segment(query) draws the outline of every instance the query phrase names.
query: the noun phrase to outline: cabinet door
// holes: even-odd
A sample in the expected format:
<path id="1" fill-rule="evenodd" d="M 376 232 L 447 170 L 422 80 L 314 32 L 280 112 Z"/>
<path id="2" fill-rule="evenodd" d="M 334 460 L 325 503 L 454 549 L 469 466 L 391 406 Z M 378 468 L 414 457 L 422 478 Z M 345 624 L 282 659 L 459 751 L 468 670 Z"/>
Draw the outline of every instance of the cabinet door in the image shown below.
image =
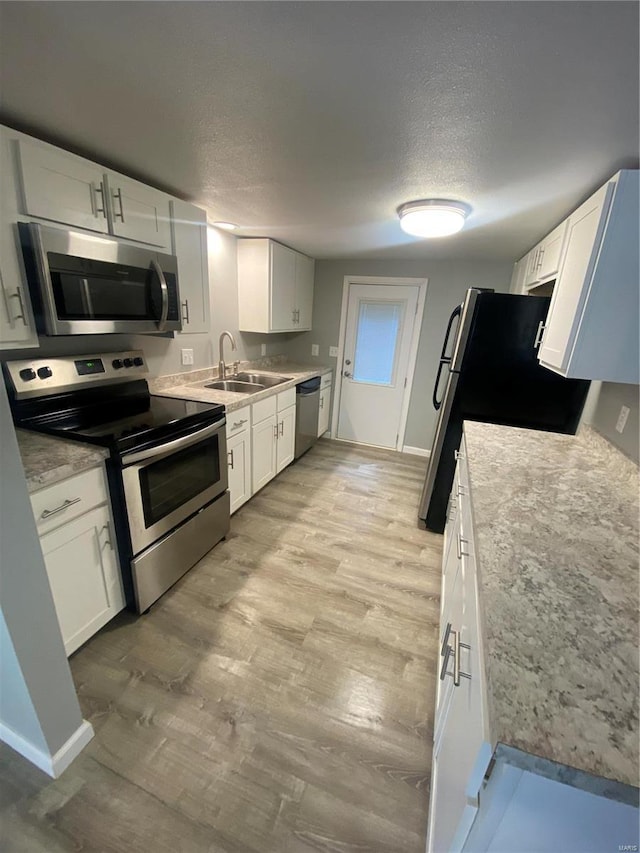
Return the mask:
<path id="1" fill-rule="evenodd" d="M 19 146 L 25 213 L 34 216 L 103 233 L 108 232 L 103 168 L 47 144 L 20 139 Z"/>
<path id="2" fill-rule="evenodd" d="M 300 253 L 296 253 L 296 303 L 295 307 L 297 311 L 295 325 L 297 330 L 301 331 L 306 330 L 311 330 L 312 326 L 313 292 L 314 294 L 314 260 Z"/>
<path id="3" fill-rule="evenodd" d="M 294 405 L 278 413 L 277 418 L 278 435 L 277 444 L 277 464 L 276 469 L 278 473 L 293 461 L 295 446 L 295 431 L 296 409 Z"/>
<path id="4" fill-rule="evenodd" d="M 178 280 L 182 312 L 182 333 L 205 332 L 209 330 L 209 292 L 206 212 L 195 206 L 177 199 L 171 201 L 172 251 L 177 256 L 178 268 Z"/>
<path id="5" fill-rule="evenodd" d="M 41 537 L 41 545 L 66 652 L 70 654 L 89 638 L 125 606 L 108 508 L 103 505 Z"/>
<path id="6" fill-rule="evenodd" d="M 525 292 L 525 280 L 527 268 L 528 256 L 524 256 L 526 257 L 517 262 L 514 266 L 511 282 L 510 292 L 517 295 L 523 295 Z"/>
<path id="7" fill-rule="evenodd" d="M 237 434 L 227 437 L 228 467 L 230 501 L 232 514 L 251 497 L 251 435 L 249 430 L 245 430 Z"/>
<path id="8" fill-rule="evenodd" d="M 254 494 L 274 477 L 276 473 L 276 458 L 277 430 L 276 415 L 274 414 L 252 427 L 252 481 Z"/>
<path id="9" fill-rule="evenodd" d="M 596 247 L 599 243 L 613 191 L 613 184 L 608 184 L 603 187 L 569 217 L 567 227 L 567 240 L 561 269 L 553 294 L 539 355 L 540 360 L 562 370 L 565 366 L 580 317 L 581 309 L 585 296 L 584 291 L 592 266 Z"/>
<path id="10" fill-rule="evenodd" d="M 332 388 L 329 385 L 328 387 L 322 388 L 320 392 L 318 422 L 318 437 L 322 436 L 329 428 L 331 397 Z"/>
<path id="11" fill-rule="evenodd" d="M 109 208 L 111 215 L 111 231 L 115 235 L 139 242 L 157 246 L 167 251 L 171 251 L 171 236 L 169 198 L 164 193 L 116 173 L 109 173 L 107 179 L 109 190 Z"/>
<path id="12" fill-rule="evenodd" d="M 539 281 L 546 281 L 556 274 L 559 268 L 562 251 L 567 225 L 566 220 L 547 236 L 543 242 L 541 249 L 541 256 L 539 259 Z"/>
<path id="13" fill-rule="evenodd" d="M 524 281 L 525 289 L 537 283 L 539 279 L 538 272 L 538 261 L 540 250 L 540 246 L 536 246 L 530 251 L 526 257 L 526 269 Z"/>
<path id="14" fill-rule="evenodd" d="M 270 245 L 270 292 L 271 296 L 270 313 L 270 331 L 289 331 L 297 329 L 296 318 L 296 252 L 273 241 Z"/>

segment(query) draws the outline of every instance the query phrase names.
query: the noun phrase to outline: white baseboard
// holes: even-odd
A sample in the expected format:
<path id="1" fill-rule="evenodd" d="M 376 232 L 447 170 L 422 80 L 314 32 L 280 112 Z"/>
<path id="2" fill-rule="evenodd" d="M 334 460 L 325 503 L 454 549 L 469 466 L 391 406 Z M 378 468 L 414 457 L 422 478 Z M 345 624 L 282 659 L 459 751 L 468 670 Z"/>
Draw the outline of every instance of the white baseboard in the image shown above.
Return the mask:
<path id="1" fill-rule="evenodd" d="M 58 778 L 94 736 L 93 726 L 84 719 L 81 724 L 71 736 L 54 755 L 40 749 L 1 722 L 0 723 L 0 739 L 29 761 L 53 778 Z"/>
<path id="2" fill-rule="evenodd" d="M 402 450 L 403 453 L 429 458 L 430 456 L 430 450 L 426 449 L 407 445 L 403 445 Z"/>

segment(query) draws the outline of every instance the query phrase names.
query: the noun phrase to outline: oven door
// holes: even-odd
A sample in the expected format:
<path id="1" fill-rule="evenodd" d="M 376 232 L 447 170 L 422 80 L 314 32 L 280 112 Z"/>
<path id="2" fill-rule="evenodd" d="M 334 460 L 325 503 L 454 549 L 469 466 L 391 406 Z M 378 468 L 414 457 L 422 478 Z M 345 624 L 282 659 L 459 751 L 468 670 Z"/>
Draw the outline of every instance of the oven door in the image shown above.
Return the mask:
<path id="1" fill-rule="evenodd" d="M 125 500 L 133 551 L 136 555 L 198 511 L 209 502 L 226 491 L 228 483 L 225 425 L 224 419 L 190 434 L 164 443 L 155 447 L 122 455 L 122 475 Z"/>
<path id="2" fill-rule="evenodd" d="M 181 329 L 177 275 L 177 261 L 175 257 L 108 239 L 31 223 L 18 223 L 26 270 L 40 331 L 48 335 L 59 335 L 174 331 Z"/>

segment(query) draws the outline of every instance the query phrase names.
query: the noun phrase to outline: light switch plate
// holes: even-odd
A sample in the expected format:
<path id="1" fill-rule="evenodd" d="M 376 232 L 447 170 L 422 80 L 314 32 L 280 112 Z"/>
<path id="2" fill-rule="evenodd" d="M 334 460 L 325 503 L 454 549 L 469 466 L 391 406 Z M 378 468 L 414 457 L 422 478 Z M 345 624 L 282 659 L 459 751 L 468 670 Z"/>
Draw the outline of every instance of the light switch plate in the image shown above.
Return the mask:
<path id="1" fill-rule="evenodd" d="M 329 349 L 329 356 L 332 357 L 338 357 L 338 347 L 336 346 L 330 346 Z"/>
<path id="2" fill-rule="evenodd" d="M 624 431 L 630 411 L 629 407 L 622 405 L 620 412 L 615 428 L 617 432 L 621 433 Z"/>
<path id="3" fill-rule="evenodd" d="M 319 356 L 319 345 L 317 344 L 312 344 L 311 347 L 311 355 L 314 356 Z"/>
<path id="4" fill-rule="evenodd" d="M 194 349 L 181 349 L 181 362 L 183 366 L 192 365 L 194 364 Z"/>

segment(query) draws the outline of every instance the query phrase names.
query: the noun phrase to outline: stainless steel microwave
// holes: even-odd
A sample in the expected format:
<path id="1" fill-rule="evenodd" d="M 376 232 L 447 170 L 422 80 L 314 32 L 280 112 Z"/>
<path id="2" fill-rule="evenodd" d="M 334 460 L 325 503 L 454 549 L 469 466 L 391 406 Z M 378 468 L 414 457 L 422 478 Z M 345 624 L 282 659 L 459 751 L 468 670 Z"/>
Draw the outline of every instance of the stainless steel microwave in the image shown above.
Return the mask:
<path id="1" fill-rule="evenodd" d="M 113 333 L 147 333 L 182 330 L 176 257 L 167 254 L 76 231 L 55 228 L 33 223 L 18 223 L 19 233 L 38 332 L 47 335 L 106 334 Z"/>

